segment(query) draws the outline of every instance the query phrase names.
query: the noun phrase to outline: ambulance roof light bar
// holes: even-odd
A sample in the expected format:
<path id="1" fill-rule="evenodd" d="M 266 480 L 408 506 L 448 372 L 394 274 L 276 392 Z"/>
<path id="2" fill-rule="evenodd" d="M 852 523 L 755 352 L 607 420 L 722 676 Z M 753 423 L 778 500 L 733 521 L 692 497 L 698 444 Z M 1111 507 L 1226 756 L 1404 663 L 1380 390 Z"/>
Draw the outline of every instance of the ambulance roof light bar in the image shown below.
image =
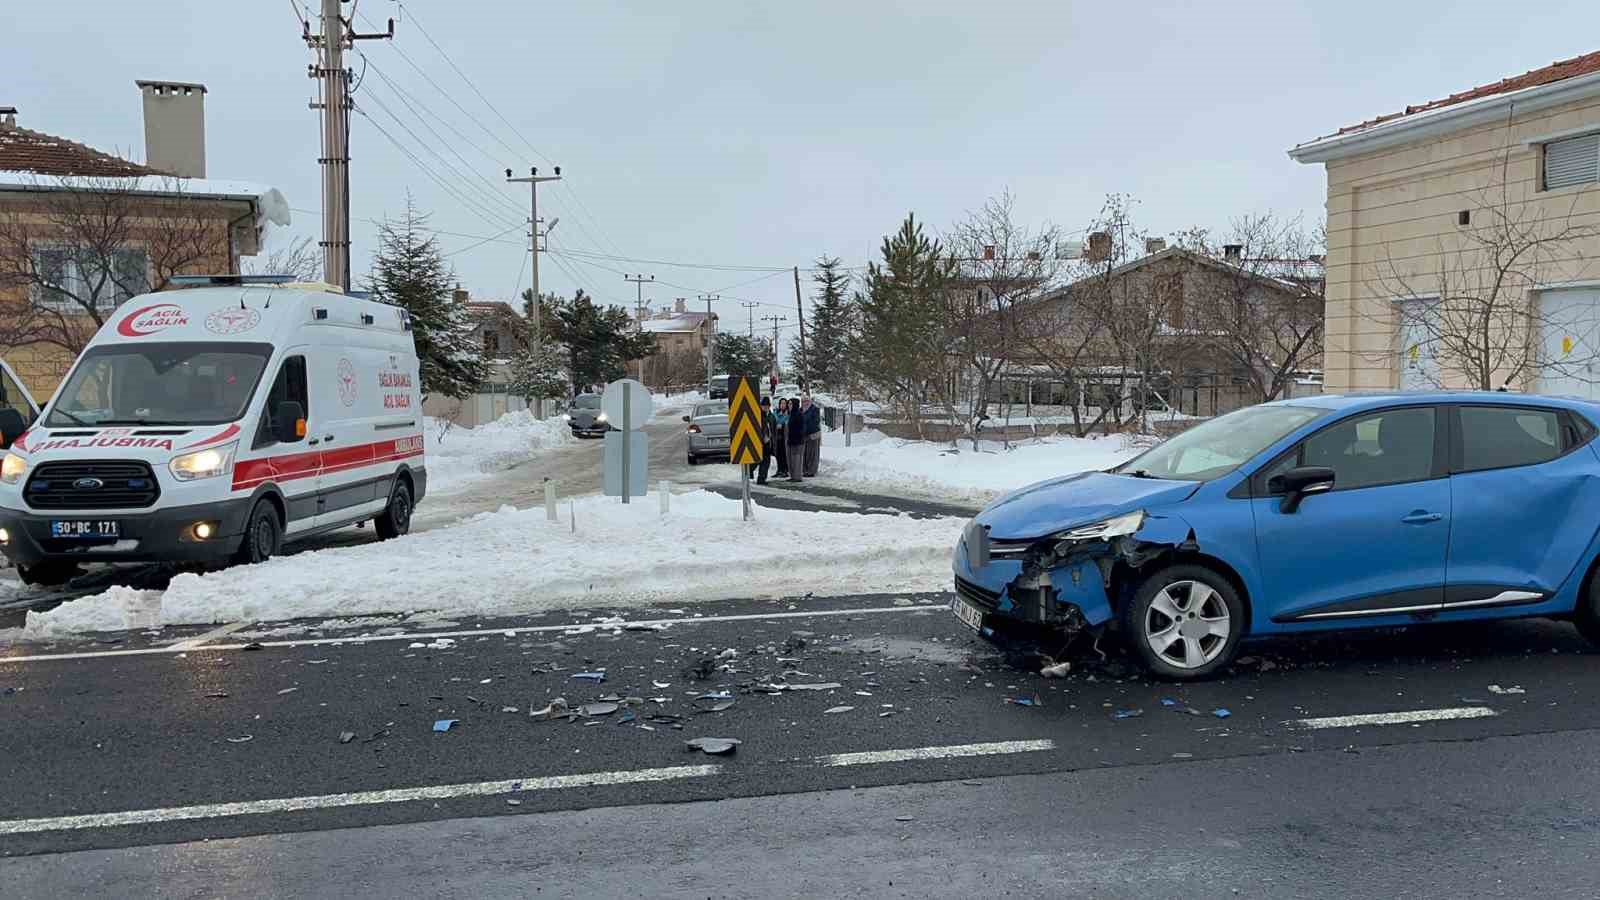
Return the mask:
<path id="1" fill-rule="evenodd" d="M 169 281 L 172 285 L 180 287 L 275 285 L 289 284 L 296 281 L 295 276 L 283 274 L 277 275 L 259 275 L 223 274 L 221 275 L 179 275 L 171 277 Z"/>

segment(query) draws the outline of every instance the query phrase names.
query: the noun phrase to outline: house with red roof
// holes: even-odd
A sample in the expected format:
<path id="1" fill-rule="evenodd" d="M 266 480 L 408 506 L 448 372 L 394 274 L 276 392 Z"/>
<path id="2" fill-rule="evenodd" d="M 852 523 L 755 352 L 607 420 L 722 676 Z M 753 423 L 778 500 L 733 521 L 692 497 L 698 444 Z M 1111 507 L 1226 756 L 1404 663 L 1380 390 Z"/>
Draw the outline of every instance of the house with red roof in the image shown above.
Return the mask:
<path id="1" fill-rule="evenodd" d="M 1565 60 L 1339 128 L 1288 150 L 1296 162 L 1324 165 L 1327 176 L 1327 217 L 1325 379 L 1327 390 L 1489 387 L 1600 398 L 1600 51 Z"/>

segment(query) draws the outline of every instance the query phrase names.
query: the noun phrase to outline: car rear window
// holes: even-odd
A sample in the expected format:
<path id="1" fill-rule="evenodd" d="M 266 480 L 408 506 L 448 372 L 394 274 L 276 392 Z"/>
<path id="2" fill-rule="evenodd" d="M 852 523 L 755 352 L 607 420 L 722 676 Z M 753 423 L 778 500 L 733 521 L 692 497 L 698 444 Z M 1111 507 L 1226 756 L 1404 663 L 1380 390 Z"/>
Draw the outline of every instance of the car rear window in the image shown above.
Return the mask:
<path id="1" fill-rule="evenodd" d="M 1506 407 L 1464 406 L 1459 408 L 1461 433 L 1461 450 L 1460 471 L 1466 472 L 1537 464 L 1559 457 L 1563 451 L 1562 430 L 1558 410 Z"/>

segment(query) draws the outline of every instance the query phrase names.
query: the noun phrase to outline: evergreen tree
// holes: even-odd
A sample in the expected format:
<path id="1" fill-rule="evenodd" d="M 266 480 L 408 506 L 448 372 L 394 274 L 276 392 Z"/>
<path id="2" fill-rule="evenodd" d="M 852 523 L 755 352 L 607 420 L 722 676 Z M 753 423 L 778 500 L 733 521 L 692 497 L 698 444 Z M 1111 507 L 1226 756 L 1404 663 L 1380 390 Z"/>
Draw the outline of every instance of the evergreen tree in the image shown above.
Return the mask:
<path id="1" fill-rule="evenodd" d="M 626 376 L 626 362 L 654 354 L 656 347 L 653 337 L 637 330 L 626 309 L 619 306 L 599 306 L 580 288 L 570 300 L 547 294 L 541 298 L 542 322 L 546 341 L 559 345 L 565 352 L 572 391 L 576 393 L 591 385 L 599 385 Z M 531 290 L 523 295 L 525 309 L 532 312 Z"/>
<path id="2" fill-rule="evenodd" d="M 533 402 L 549 398 L 562 398 L 566 396 L 570 385 L 560 346 L 548 341 L 534 341 L 530 333 L 529 339 L 512 360 L 510 388 L 513 392 Z"/>
<path id="3" fill-rule="evenodd" d="M 752 376 L 762 379 L 771 371 L 774 360 L 770 341 L 731 333 L 718 333 L 715 342 L 715 366 L 717 371 L 737 376 Z"/>
<path id="4" fill-rule="evenodd" d="M 920 406 L 939 385 L 948 355 L 944 296 L 956 274 L 954 261 L 945 258 L 940 242 L 925 237 L 921 225 L 909 214 L 899 231 L 882 242 L 883 263 L 869 263 L 864 294 L 857 294 L 859 329 L 850 351 L 852 366 L 863 378 L 900 404 L 909 418 L 920 423 Z"/>
<path id="5" fill-rule="evenodd" d="M 420 390 L 424 397 L 436 393 L 459 399 L 473 393 L 488 377 L 480 346 L 471 338 L 473 324 L 464 305 L 453 302 L 452 276 L 431 233 L 423 229 L 428 217 L 418 213 L 408 195 L 404 214 L 397 220 L 385 219 L 379 227 L 379 247 L 367 285 L 374 300 L 404 308 L 409 314 L 420 367 Z"/>
<path id="6" fill-rule="evenodd" d="M 847 353 L 855 328 L 856 311 L 847 294 L 850 276 L 842 270 L 838 258 L 822 257 L 816 261 L 817 265 L 813 280 L 817 287 L 810 318 L 807 324 L 804 354 L 800 352 L 798 335 L 791 346 L 791 358 L 798 366 L 801 376 L 813 384 L 836 390 L 844 390 L 848 362 Z"/>

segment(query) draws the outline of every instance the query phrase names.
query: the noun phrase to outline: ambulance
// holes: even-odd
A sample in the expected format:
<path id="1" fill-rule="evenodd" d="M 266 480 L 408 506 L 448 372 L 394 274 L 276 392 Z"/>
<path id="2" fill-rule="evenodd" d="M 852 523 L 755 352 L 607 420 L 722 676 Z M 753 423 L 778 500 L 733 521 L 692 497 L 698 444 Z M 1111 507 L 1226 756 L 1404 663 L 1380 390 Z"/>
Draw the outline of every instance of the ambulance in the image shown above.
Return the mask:
<path id="1" fill-rule="evenodd" d="M 405 534 L 427 487 L 419 372 L 410 319 L 403 309 L 339 293 L 324 284 L 295 284 L 280 276 L 186 277 L 184 290 L 137 296 L 119 306 L 91 340 L 54 396 L 26 430 L 12 439 L 0 465 L 0 549 L 28 584 L 59 584 L 76 574 L 81 563 L 161 562 L 178 564 L 257 563 L 278 554 L 286 543 L 370 520 L 381 540 Z"/>

